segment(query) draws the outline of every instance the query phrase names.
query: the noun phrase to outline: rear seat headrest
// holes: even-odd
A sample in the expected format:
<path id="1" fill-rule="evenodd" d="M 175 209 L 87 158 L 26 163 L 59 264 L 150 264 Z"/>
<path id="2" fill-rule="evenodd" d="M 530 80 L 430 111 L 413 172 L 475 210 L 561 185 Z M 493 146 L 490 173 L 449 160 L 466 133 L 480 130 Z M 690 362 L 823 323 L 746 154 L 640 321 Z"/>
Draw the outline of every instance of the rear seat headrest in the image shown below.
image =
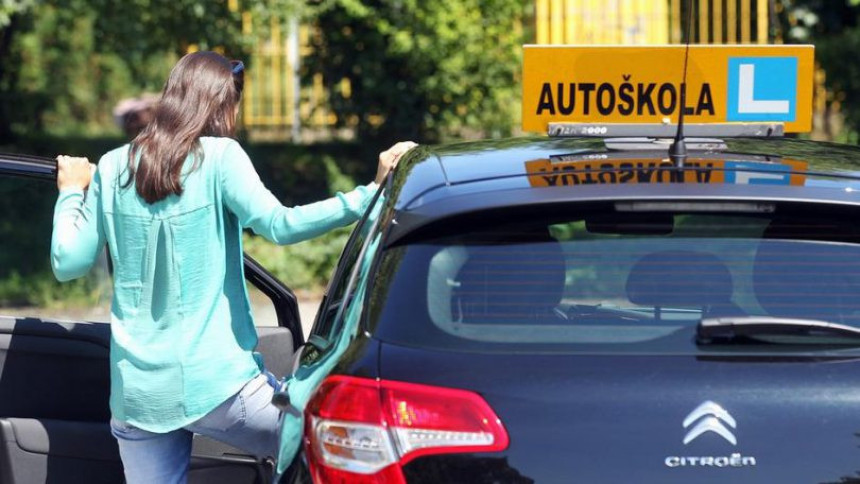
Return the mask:
<path id="1" fill-rule="evenodd" d="M 565 286 L 566 267 L 564 255 L 561 245 L 556 239 L 541 234 L 541 236 L 518 237 L 515 243 L 527 245 L 487 245 L 467 247 L 469 258 L 458 272 L 456 279 L 460 286 L 455 293 L 460 305 L 465 305 L 464 311 L 473 315 L 480 313 L 492 318 L 516 317 L 550 310 L 561 301 Z"/>

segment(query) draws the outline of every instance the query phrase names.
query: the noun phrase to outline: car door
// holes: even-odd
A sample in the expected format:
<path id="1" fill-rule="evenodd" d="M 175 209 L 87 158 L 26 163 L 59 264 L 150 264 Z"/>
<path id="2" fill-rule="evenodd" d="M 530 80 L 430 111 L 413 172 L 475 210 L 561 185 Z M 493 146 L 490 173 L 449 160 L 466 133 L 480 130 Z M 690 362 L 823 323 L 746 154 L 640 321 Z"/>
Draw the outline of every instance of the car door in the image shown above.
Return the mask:
<path id="1" fill-rule="evenodd" d="M 63 285 L 53 279 L 49 259 L 56 172 L 53 160 L 13 155 L 0 155 L 0 484 L 56 482 L 71 483 L 122 482 L 123 474 L 116 443 L 110 433 L 108 399 L 110 383 L 109 366 L 111 288 L 109 258 L 105 253 L 86 277 Z M 294 350 L 304 342 L 295 295 L 257 263 L 246 256 L 245 272 L 257 316 L 259 342 L 257 347 L 271 372 L 282 376 L 289 372 Z M 260 462 L 239 450 L 195 435 L 190 481 L 212 483 L 268 482 L 271 471 L 271 464 Z"/>
<path id="2" fill-rule="evenodd" d="M 296 355 L 295 369 L 287 383 L 287 398 L 283 398 L 281 402 L 288 402 L 291 408 L 284 412 L 281 431 L 281 452 L 278 462 L 278 472 L 279 482 L 304 482 L 306 471 L 301 460 L 296 458 L 299 447 L 301 428 L 300 414 L 313 391 L 338 362 L 358 329 L 357 324 L 364 301 L 364 293 L 370 278 L 370 269 L 374 260 L 381 234 L 384 230 L 382 211 L 385 199 L 380 191 L 372 200 L 362 219 L 357 224 L 346 244 L 330 281 L 307 342 Z"/>

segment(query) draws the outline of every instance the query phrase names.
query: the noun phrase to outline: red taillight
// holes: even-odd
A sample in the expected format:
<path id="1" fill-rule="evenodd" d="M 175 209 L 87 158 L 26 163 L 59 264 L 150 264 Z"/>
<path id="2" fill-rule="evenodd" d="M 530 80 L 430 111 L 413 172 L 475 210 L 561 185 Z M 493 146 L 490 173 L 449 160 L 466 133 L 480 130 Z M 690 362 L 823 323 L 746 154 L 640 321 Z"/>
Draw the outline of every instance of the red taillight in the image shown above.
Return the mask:
<path id="1" fill-rule="evenodd" d="M 320 483 L 346 482 L 353 483 L 405 483 L 401 467 L 416 457 L 433 454 L 501 451 L 508 447 L 508 435 L 496 414 L 478 394 L 468 391 L 408 383 L 340 376 L 326 378 L 313 396 L 306 409 L 305 447 L 314 481 Z"/>

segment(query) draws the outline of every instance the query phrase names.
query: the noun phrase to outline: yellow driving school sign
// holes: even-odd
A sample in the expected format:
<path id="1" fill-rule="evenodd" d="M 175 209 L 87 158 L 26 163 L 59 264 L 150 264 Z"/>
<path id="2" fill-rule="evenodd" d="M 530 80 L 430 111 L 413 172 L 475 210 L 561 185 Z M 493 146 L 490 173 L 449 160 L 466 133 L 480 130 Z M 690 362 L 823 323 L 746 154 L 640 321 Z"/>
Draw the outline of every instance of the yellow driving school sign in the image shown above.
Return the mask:
<path id="1" fill-rule="evenodd" d="M 613 155 L 595 155 L 573 156 L 571 160 L 559 159 L 539 159 L 526 162 L 525 166 L 531 187 L 546 187 L 592 185 L 679 183 L 686 184 L 744 184 L 803 185 L 806 179 L 807 163 L 803 161 L 771 157 L 765 162 L 759 161 L 705 158 L 690 158 L 685 161 L 685 170 L 678 170 L 661 159 L 628 157 L 624 158 L 600 158 Z"/>
<path id="2" fill-rule="evenodd" d="M 545 46 L 529 45 L 524 47 L 522 128 L 526 131 L 546 132 L 550 122 L 648 124 L 676 123 L 681 107 L 680 92 L 683 78 L 685 45 L 632 47 L 610 46 Z M 814 60 L 814 46 L 738 46 L 690 45 L 686 82 L 685 123 L 783 123 L 785 132 L 811 131 Z"/>

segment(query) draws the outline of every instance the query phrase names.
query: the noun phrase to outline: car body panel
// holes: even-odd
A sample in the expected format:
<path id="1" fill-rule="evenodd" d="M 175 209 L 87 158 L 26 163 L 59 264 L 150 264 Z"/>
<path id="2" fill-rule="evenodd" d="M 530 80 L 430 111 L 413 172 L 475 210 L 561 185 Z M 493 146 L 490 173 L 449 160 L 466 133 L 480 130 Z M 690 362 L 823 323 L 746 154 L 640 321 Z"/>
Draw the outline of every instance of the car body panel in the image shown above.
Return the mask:
<path id="1" fill-rule="evenodd" d="M 403 160 L 397 174 L 392 196 L 400 221 L 424 217 L 431 211 L 439 217 L 469 210 L 524 203 L 554 203 L 564 200 L 631 198 L 635 196 L 650 197 L 667 196 L 671 193 L 681 196 L 744 197 L 761 198 L 773 196 L 784 200 L 793 199 L 853 203 L 860 188 L 860 148 L 790 139 L 726 139 L 727 148 L 719 151 L 690 152 L 690 159 L 748 159 L 779 161 L 779 157 L 808 163 L 804 186 L 738 185 L 729 183 L 715 184 L 681 184 L 671 183 L 582 185 L 572 189 L 566 186 L 538 188 L 531 185 L 526 165 L 530 161 L 566 155 L 597 156 L 596 160 L 635 156 L 659 162 L 668 157 L 666 152 L 658 149 L 641 152 L 621 152 L 608 150 L 601 139 L 516 138 L 511 140 L 462 143 L 424 149 Z M 404 230 L 398 227 L 393 238 L 399 238 Z"/>
<path id="2" fill-rule="evenodd" d="M 860 190 L 847 190 L 844 183 L 834 182 L 829 186 L 800 187 L 771 185 L 731 185 L 639 184 L 626 186 L 622 193 L 614 185 L 592 185 L 573 187 L 534 188 L 525 185 L 525 177 L 476 182 L 470 184 L 439 187 L 428 193 L 422 198 L 422 204 L 397 213 L 398 223 L 392 227 L 390 234 L 386 241 L 386 248 L 399 243 L 402 239 L 429 226 L 438 221 L 444 221 L 458 216 L 503 210 L 512 206 L 533 208 L 557 206 L 561 204 L 613 204 L 617 202 L 650 201 L 706 201 L 715 202 L 736 201 L 790 203 L 836 207 L 840 206 L 851 207 L 860 205 Z"/>
<path id="3" fill-rule="evenodd" d="M 860 355 L 828 358 L 703 356 L 482 354 L 433 351 L 382 344 L 380 378 L 471 390 L 480 394 L 497 413 L 509 433 L 511 444 L 504 452 L 469 456 L 477 462 L 494 457 L 531 482 L 622 482 L 632 479 L 642 482 L 835 482 L 858 471 L 860 419 L 856 411 L 860 398 Z M 715 402 L 732 416 L 737 427 L 726 426 L 736 438 L 736 446 L 714 432 L 706 432 L 685 445 L 684 437 L 694 426 L 683 427 L 684 419 L 703 402 Z M 665 462 L 674 457 L 730 457 L 734 454 L 755 458 L 755 465 L 690 465 L 671 467 Z M 457 479 L 459 474 L 445 474 L 446 463 L 431 464 L 442 457 L 428 457 L 407 466 L 423 470 L 411 474 L 409 482 L 430 482 L 420 476 L 433 467 L 437 482 Z M 497 465 L 494 472 L 469 482 L 496 482 L 490 477 L 503 470 Z"/>
<path id="4" fill-rule="evenodd" d="M 615 154 L 623 154 L 629 151 L 609 150 L 601 138 L 556 138 L 538 137 L 534 138 L 517 138 L 510 140 L 467 143 L 448 145 L 432 150 L 444 166 L 448 181 L 452 184 L 468 182 L 483 179 L 523 174 L 523 163 L 530 160 L 575 154 L 600 154 L 610 158 Z M 708 154 L 719 154 L 726 153 L 795 159 L 809 162 L 812 170 L 835 173 L 860 169 L 858 158 L 860 148 L 847 145 L 821 143 L 787 138 L 754 139 L 744 138 L 725 138 L 726 149 L 702 151 L 689 150 L 689 158 L 707 158 Z M 656 144 L 654 150 L 640 151 L 644 155 L 658 159 L 668 158 L 667 145 Z"/>
<path id="5" fill-rule="evenodd" d="M 525 175 L 524 162 L 564 155 L 598 154 L 610 158 L 615 154 L 624 154 L 629 152 L 609 150 L 601 139 L 591 138 L 557 138 L 533 137 L 494 141 L 466 142 L 426 148 L 404 160 L 404 166 L 399 168 L 398 178 L 405 178 L 396 205 L 399 210 L 407 207 L 417 195 L 434 186 L 440 185 L 440 177 L 444 184 L 453 185 L 488 179 L 521 176 Z M 847 173 L 860 170 L 860 148 L 854 146 L 789 139 L 729 139 L 723 140 L 727 148 L 716 151 L 690 151 L 689 158 L 706 158 L 710 155 L 729 153 L 769 158 L 779 157 L 809 162 L 811 171 L 834 174 Z M 656 159 L 668 158 L 668 154 L 662 145 L 656 145 L 655 149 L 642 152 L 643 156 Z"/>

